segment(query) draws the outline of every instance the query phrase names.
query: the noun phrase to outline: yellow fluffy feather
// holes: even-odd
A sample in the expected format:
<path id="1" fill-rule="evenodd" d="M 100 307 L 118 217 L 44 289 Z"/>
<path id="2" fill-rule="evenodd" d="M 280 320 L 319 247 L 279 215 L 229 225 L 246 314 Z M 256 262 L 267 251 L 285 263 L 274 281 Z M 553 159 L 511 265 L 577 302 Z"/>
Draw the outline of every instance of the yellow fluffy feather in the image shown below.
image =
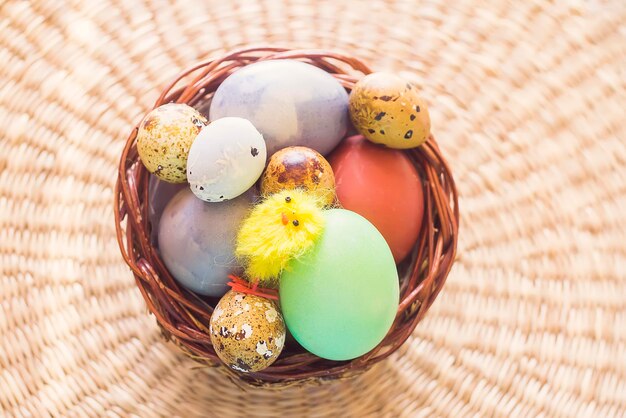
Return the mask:
<path id="1" fill-rule="evenodd" d="M 299 257 L 312 247 L 323 231 L 324 225 L 324 218 L 322 212 L 323 202 L 319 195 L 298 189 L 280 191 L 268 197 L 254 208 L 244 221 L 238 233 L 235 254 L 244 264 L 249 281 L 257 283 L 263 287 L 276 287 L 278 277 L 291 259 Z"/>

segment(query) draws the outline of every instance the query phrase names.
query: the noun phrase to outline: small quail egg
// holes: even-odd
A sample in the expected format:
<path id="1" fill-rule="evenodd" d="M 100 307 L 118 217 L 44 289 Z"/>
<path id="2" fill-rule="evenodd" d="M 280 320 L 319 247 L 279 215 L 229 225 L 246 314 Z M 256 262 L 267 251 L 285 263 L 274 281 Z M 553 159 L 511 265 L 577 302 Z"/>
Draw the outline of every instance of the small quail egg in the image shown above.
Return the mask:
<path id="1" fill-rule="evenodd" d="M 218 356 L 228 367 L 241 372 L 257 372 L 269 366 L 277 359 L 283 348 L 285 340 L 286 330 L 282 315 L 277 305 L 274 301 L 255 295 L 237 292 L 231 290 L 223 296 L 215 308 L 210 320 L 210 339 Z"/>
<path id="2" fill-rule="evenodd" d="M 186 171 L 188 154 L 192 143 L 202 128 L 207 122 L 206 118 L 193 108 L 185 104 L 169 103 L 154 109 L 148 113 L 139 126 L 137 136 L 137 149 L 142 162 L 148 170 L 160 179 L 172 183 L 183 183 L 187 180 Z"/>
<path id="3" fill-rule="evenodd" d="M 428 139 L 430 132 L 430 121 L 428 109 L 424 100 L 419 96 L 417 87 L 395 75 L 387 73 L 372 73 L 359 80 L 350 94 L 349 103 L 350 115 L 355 128 L 364 136 L 372 142 L 382 144 L 391 148 L 404 149 L 417 147 L 422 144 Z"/>
<path id="4" fill-rule="evenodd" d="M 333 171 L 327 160 L 315 150 L 305 147 L 295 146 L 282 149 L 274 154 L 270 159 L 261 181 L 261 195 L 273 194 L 282 190 L 299 188 L 319 194 L 323 199 L 325 205 L 332 205 L 335 200 L 335 181 Z"/>

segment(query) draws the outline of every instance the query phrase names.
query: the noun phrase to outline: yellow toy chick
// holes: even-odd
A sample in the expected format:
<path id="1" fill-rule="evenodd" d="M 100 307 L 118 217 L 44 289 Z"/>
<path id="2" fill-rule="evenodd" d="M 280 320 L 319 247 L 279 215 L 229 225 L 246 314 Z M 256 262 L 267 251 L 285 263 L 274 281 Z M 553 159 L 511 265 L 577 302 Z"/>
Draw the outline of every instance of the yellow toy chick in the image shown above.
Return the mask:
<path id="1" fill-rule="evenodd" d="M 292 189 L 279 192 L 268 197 L 254 208 L 249 215 L 243 222 L 237 237 L 235 254 L 244 264 L 249 281 L 265 287 L 276 287 L 278 283 L 278 277 L 291 259 L 299 257 L 312 247 L 323 231 L 324 225 L 324 219 L 321 208 L 325 205 L 320 196 L 300 189 Z"/>

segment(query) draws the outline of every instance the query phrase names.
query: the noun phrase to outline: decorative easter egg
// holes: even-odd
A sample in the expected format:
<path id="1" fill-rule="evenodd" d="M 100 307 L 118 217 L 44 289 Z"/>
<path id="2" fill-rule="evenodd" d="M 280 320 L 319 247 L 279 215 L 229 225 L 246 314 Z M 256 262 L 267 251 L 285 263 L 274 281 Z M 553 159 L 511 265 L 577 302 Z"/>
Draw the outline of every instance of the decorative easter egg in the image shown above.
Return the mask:
<path id="1" fill-rule="evenodd" d="M 151 226 L 151 240 L 154 245 L 158 245 L 158 228 L 161 216 L 166 206 L 175 195 L 180 191 L 188 187 L 186 184 L 176 184 L 170 183 L 160 180 L 154 175 L 150 175 L 148 189 L 148 215 Z"/>
<path id="2" fill-rule="evenodd" d="M 269 155 L 287 146 L 300 145 L 312 148 L 323 154 L 330 152 L 344 136 L 348 127 L 348 96 L 345 90 L 335 78 L 326 72 L 312 65 L 293 60 L 270 60 L 255 63 L 239 69 L 223 81 L 216 91 L 211 104 L 209 116 L 213 120 L 227 116 L 237 116 L 249 119 L 265 138 Z"/>
<path id="3" fill-rule="evenodd" d="M 335 200 L 335 183 L 333 171 L 327 160 L 320 154 L 311 148 L 296 146 L 282 149 L 275 153 L 270 159 L 261 181 L 261 194 L 265 196 L 283 190 L 299 188 L 320 195 L 325 205 L 331 205 Z"/>
<path id="4" fill-rule="evenodd" d="M 265 166 L 267 156 L 265 142 L 262 136 L 248 120 L 236 117 L 226 117 L 221 119 L 214 120 L 200 132 L 191 147 L 187 167 L 187 177 L 192 191 L 199 198 L 208 202 L 218 202 L 235 198 L 246 191 L 258 180 Z"/>
<path id="5" fill-rule="evenodd" d="M 430 120 L 427 106 L 423 99 L 419 96 L 417 87 L 393 74 L 385 73 L 372 73 L 358 81 L 351 92 L 349 102 L 350 116 L 354 125 L 359 132 L 372 142 L 382 144 L 392 148 L 404 149 L 417 147 L 426 141 L 430 133 Z"/>
<path id="6" fill-rule="evenodd" d="M 356 213 L 341 209 L 333 209 L 323 212 L 326 219 L 324 232 L 312 249 L 290 263 L 281 276 L 279 289 L 281 306 L 286 324 L 295 339 L 307 350 L 320 357 L 332 360 L 349 360 L 367 353 L 381 342 L 393 323 L 399 303 L 399 280 L 392 254 L 384 239 L 372 224 Z"/>
<path id="7" fill-rule="evenodd" d="M 239 274 L 242 269 L 234 256 L 234 246 L 237 229 L 251 207 L 255 197 L 255 193 L 251 190 L 231 201 L 219 203 L 206 203 L 196 198 L 186 187 L 176 195 L 167 205 L 160 219 L 158 234 L 159 249 L 163 260 L 170 273 L 181 285 L 199 294 L 213 296 L 222 296 L 227 290 L 228 275 L 232 273 Z"/>
<path id="8" fill-rule="evenodd" d="M 365 217 L 382 233 L 390 247 L 396 261 L 399 262 L 407 256 L 412 249 L 418 237 L 422 222 L 424 207 L 423 185 L 420 176 L 408 156 L 402 151 L 385 148 L 364 140 L 361 136 L 346 138 L 342 145 L 328 158 L 335 173 L 337 196 L 342 206 Z"/>
<path id="9" fill-rule="evenodd" d="M 230 291 L 224 295 L 215 308 L 210 320 L 210 338 L 218 357 L 228 366 L 241 372 L 257 372 L 271 365 L 278 357 L 284 346 L 286 331 L 284 321 L 276 303 L 268 299 L 254 295 Z"/>
<path id="10" fill-rule="evenodd" d="M 206 118 L 193 108 L 185 104 L 168 103 L 152 110 L 140 123 L 137 134 L 137 148 L 141 161 L 149 171 L 162 180 L 172 183 L 183 183 L 187 180 L 186 173 L 187 159 L 192 142 L 207 122 Z"/>

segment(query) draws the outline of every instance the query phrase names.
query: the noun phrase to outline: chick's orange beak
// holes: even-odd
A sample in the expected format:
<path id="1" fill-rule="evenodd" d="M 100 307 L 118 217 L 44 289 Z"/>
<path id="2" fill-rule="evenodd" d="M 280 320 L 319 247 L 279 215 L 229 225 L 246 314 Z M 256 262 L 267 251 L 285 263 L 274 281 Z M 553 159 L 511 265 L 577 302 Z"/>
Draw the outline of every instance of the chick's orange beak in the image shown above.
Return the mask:
<path id="1" fill-rule="evenodd" d="M 289 220 L 287 216 L 283 211 L 281 214 L 282 219 L 281 217 L 282 223 L 283 225 L 287 225 L 289 222 Z"/>

